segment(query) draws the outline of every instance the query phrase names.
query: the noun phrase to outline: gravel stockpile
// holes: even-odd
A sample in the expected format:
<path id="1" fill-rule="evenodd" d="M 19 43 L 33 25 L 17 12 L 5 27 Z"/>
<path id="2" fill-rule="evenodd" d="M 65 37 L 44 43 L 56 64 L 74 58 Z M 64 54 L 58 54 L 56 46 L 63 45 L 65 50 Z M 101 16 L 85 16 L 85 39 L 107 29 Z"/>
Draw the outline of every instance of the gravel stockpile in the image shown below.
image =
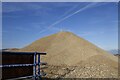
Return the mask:
<path id="1" fill-rule="evenodd" d="M 109 78 L 115 77 L 115 79 L 118 75 L 118 61 L 117 57 L 101 49 L 93 44 L 82 38 L 81 38 L 70 32 L 61 32 L 54 34 L 37 40 L 31 44 L 17 51 L 34 51 L 43 52 L 47 52 L 47 55 L 41 57 L 41 60 L 48 63 L 48 68 L 46 69 L 47 75 L 46 77 L 50 77 L 57 78 L 61 77 L 68 78 L 88 78 L 92 77 L 97 78 Z"/>

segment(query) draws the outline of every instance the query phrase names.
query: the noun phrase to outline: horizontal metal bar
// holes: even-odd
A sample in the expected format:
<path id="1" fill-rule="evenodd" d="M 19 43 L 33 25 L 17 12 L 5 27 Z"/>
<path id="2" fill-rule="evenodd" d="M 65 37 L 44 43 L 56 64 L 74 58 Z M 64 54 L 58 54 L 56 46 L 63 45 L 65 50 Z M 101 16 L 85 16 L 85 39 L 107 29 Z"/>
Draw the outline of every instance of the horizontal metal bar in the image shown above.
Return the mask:
<path id="1" fill-rule="evenodd" d="M 6 79 L 7 80 L 16 80 L 21 79 L 30 78 L 34 77 L 32 74 L 31 76 L 19 77 L 18 78 Z"/>
<path id="2" fill-rule="evenodd" d="M 14 64 L 4 65 L 0 65 L 0 67 L 15 67 L 28 66 L 33 66 L 37 65 L 35 66 L 40 65 L 46 65 L 48 63 L 42 62 L 41 61 L 39 65 L 39 63 L 33 64 Z"/>
<path id="3" fill-rule="evenodd" d="M 18 55 L 24 54 L 28 55 L 32 54 L 36 54 L 34 53 L 42 55 L 46 55 L 46 53 L 44 52 L 14 52 L 2 51 L 2 54 L 11 54 L 9 55 L 14 54 L 20 54 Z M 1 53 L 0 52 L 0 54 L 1 54 Z"/>
<path id="4" fill-rule="evenodd" d="M 10 65 L 0 65 L 0 67 L 15 67 L 28 66 L 34 66 L 36 64 L 12 64 Z"/>

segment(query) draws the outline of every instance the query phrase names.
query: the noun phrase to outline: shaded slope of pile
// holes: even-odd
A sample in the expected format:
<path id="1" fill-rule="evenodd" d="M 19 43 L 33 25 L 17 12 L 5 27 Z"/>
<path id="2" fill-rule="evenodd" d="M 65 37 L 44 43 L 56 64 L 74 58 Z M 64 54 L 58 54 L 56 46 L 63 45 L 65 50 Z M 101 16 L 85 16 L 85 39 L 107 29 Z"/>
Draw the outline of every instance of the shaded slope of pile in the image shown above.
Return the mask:
<path id="1" fill-rule="evenodd" d="M 81 38 L 70 32 L 61 32 L 54 34 L 40 39 L 25 47 L 20 50 L 21 51 L 34 51 L 41 52 L 45 52 L 49 53 L 43 58 L 42 56 L 42 60 L 47 62 L 48 64 L 53 65 L 67 65 L 72 66 L 79 65 L 77 64 L 81 62 L 79 61 L 83 61 L 88 59 L 93 56 L 98 55 L 98 56 L 101 55 L 108 59 L 112 60 L 116 62 L 117 62 L 117 58 L 114 56 L 99 48 L 91 43 L 87 41 L 82 38 Z M 93 58 L 95 58 L 94 56 Z"/>

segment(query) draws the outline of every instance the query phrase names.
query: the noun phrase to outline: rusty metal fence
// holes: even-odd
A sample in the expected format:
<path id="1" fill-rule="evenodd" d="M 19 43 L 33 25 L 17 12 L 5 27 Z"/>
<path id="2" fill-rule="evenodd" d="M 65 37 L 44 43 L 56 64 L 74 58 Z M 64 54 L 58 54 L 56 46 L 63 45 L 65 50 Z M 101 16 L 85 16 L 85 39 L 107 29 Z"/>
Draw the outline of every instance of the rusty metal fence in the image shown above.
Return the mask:
<path id="1" fill-rule="evenodd" d="M 2 80 L 9 79 L 15 79 L 30 78 L 30 77 L 33 78 L 34 80 L 38 80 L 36 79 L 41 78 L 42 75 L 40 71 L 40 65 L 45 64 L 47 63 L 41 62 L 40 61 L 40 55 L 46 55 L 46 53 L 30 52 L 9 52 L 3 51 L 2 54 L 2 65 L 1 63 L 0 68 L 2 68 Z"/>

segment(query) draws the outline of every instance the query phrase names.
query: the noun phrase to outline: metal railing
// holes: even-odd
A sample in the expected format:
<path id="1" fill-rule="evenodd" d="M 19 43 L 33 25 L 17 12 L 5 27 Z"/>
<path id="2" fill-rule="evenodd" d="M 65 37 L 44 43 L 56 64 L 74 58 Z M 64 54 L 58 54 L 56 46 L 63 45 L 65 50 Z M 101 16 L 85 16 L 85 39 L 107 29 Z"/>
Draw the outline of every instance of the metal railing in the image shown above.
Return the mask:
<path id="1" fill-rule="evenodd" d="M 7 53 L 9 55 L 20 55 L 18 56 L 25 55 L 29 55 L 27 56 L 32 55 L 34 56 L 32 57 L 34 61 L 33 62 L 32 64 L 20 64 L 22 63 L 18 64 L 9 64 L 11 63 L 7 64 L 3 64 L 5 63 L 3 61 L 2 65 L 0 65 L 1 68 L 5 68 L 18 67 L 24 67 L 22 66 L 26 67 L 33 66 L 33 75 L 25 76 L 19 77 L 15 77 L 14 79 L 18 79 L 19 78 L 19 79 L 23 78 L 27 78 L 31 77 L 35 79 L 33 80 L 37 80 L 37 78 L 41 78 L 42 75 L 40 71 L 40 65 L 45 65 L 48 63 L 40 62 L 40 55 L 46 55 L 46 53 L 32 52 L 8 52 L 4 51 L 3 50 L 2 55 L 6 55 L 7 57 Z M 2 74 L 4 75 L 3 72 Z M 4 57 L 3 56 L 3 58 L 4 58 Z M 3 59 L 2 58 L 2 60 L 3 60 Z M 27 60 L 27 59 L 26 58 L 26 60 Z M 17 60 L 16 59 L 16 61 L 17 61 Z"/>

